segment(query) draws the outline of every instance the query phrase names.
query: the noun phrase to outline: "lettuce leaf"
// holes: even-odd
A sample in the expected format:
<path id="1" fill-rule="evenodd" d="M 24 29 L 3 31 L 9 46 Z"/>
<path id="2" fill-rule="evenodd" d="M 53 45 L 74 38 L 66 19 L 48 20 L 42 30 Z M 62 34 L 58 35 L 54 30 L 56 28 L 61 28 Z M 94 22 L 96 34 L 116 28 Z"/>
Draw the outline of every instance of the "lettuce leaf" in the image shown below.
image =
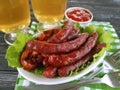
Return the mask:
<path id="1" fill-rule="evenodd" d="M 28 41 L 33 39 L 33 37 L 31 35 L 23 33 L 24 32 L 18 32 L 17 34 L 17 38 L 15 42 L 14 41 L 13 45 L 8 47 L 6 54 L 6 56 L 5 56 L 8 62 L 8 65 L 12 67 L 21 67 L 20 61 L 20 57 L 21 53 L 23 50 L 26 44 L 27 41 L 28 43 Z"/>
<path id="2" fill-rule="evenodd" d="M 96 32 L 96 27 L 98 27 L 94 24 L 91 24 L 85 28 L 84 31 L 85 32 L 89 32 L 87 33 L 92 34 L 95 30 Z"/>
<path id="3" fill-rule="evenodd" d="M 84 29 L 84 32 L 88 32 L 90 34 L 94 32 L 97 32 L 99 36 L 97 43 L 98 42 L 109 44 L 113 42 L 114 42 L 114 40 L 112 36 L 112 33 L 108 30 L 105 29 L 104 26 L 95 25 L 94 23 L 92 24 L 91 24 Z"/>
<path id="4" fill-rule="evenodd" d="M 100 42 L 106 43 L 110 43 L 114 41 L 114 38 L 112 38 L 112 35 L 110 31 L 104 31 L 106 32 L 102 33 L 98 40 Z"/>

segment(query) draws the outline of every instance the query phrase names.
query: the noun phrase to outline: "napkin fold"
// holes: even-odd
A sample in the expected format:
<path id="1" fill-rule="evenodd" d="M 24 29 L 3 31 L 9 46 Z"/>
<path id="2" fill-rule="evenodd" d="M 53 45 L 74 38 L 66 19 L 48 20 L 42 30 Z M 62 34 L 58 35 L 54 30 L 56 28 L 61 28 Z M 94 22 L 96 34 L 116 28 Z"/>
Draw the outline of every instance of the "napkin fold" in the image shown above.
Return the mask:
<path id="1" fill-rule="evenodd" d="M 111 50 L 108 50 L 110 51 L 106 53 L 106 58 L 105 59 L 107 59 L 107 57 L 115 51 L 119 49 L 120 49 L 120 40 L 115 30 L 112 25 L 108 22 L 91 22 L 98 26 L 102 27 L 106 30 L 109 30 L 112 34 L 112 35 L 115 40 L 112 44 Z M 31 86 L 35 86 L 36 84 L 27 80 L 19 74 L 18 73 L 18 78 L 16 79 L 15 90 L 33 90 L 31 89 L 23 89 L 26 87 Z M 78 90 L 120 90 L 120 88 L 112 88 L 104 84 L 90 84 L 88 85 L 79 87 Z M 104 74 L 109 72 L 109 68 L 108 70 L 106 66 L 105 68 L 107 69 L 105 69 L 94 78 L 101 78 L 105 75 Z M 95 71 L 101 67 L 98 67 L 94 70 L 92 71 Z M 34 26 L 31 25 L 31 26 L 34 30 Z M 42 90 L 40 87 L 39 90 Z M 48 90 L 50 90 L 49 87 Z M 34 21 L 33 23 L 35 24 Z"/>

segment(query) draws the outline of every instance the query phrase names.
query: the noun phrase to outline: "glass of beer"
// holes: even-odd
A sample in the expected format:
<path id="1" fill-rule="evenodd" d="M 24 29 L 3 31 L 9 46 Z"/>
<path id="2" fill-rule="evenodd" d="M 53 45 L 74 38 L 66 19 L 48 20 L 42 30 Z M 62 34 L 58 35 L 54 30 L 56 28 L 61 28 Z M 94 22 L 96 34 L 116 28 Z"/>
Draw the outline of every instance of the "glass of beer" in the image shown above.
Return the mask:
<path id="1" fill-rule="evenodd" d="M 20 30 L 22 30 L 29 26 L 30 22 L 30 13 L 29 4 L 28 0 L 0 0 L 0 30 L 5 33 L 6 33 L 4 37 L 5 41 L 9 44 L 11 45 L 14 41 L 16 37 L 16 32 Z"/>
<path id="2" fill-rule="evenodd" d="M 32 0 L 32 6 L 34 14 L 37 20 L 38 20 L 41 24 L 42 22 L 45 27 L 50 26 L 54 26 L 54 25 L 62 20 L 64 16 L 64 13 L 66 9 L 67 0 Z"/>

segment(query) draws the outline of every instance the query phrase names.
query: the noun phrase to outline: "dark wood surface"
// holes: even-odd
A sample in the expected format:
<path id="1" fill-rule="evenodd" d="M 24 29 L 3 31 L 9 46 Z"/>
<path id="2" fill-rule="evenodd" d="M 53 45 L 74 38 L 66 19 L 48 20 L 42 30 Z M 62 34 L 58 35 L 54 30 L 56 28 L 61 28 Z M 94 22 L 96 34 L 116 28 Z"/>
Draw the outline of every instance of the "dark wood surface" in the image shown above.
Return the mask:
<path id="1" fill-rule="evenodd" d="M 116 31 L 120 38 L 120 0 L 68 0 L 67 7 L 67 8 L 70 7 L 75 6 L 84 7 L 89 9 L 93 12 L 94 16 L 94 21 L 104 21 L 109 22 L 113 25 L 116 30 Z M 5 58 L 6 51 L 8 46 L 5 42 L 4 39 L 4 33 L 0 32 L 0 90 L 14 90 L 15 82 L 18 74 L 17 70 L 10 67 L 8 67 L 7 62 L 7 60 Z M 36 20 L 35 19 L 31 10 L 32 21 Z"/>

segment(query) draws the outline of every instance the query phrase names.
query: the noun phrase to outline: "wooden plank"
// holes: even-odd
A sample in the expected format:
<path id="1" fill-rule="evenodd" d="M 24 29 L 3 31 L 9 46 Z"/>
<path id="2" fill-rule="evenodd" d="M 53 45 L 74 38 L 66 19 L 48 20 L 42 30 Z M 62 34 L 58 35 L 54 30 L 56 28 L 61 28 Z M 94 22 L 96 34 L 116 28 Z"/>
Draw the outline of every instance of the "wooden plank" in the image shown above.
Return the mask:
<path id="1" fill-rule="evenodd" d="M 15 85 L 16 80 L 18 73 L 17 72 L 9 71 L 0 71 L 0 90 L 6 90 L 10 89 L 8 90 L 13 90 L 13 89 Z"/>

